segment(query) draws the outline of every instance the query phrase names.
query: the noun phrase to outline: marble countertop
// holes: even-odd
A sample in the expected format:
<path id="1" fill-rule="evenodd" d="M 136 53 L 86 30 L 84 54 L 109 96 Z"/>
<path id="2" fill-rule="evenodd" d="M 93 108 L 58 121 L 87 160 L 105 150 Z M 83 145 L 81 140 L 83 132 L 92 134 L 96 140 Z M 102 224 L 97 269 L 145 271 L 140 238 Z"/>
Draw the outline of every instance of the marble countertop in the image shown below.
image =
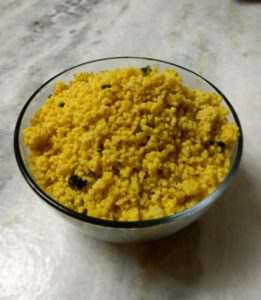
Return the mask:
<path id="1" fill-rule="evenodd" d="M 63 1 L 55 0 L 37 1 L 7 0 L 0 3 L 0 88 L 1 92 L 0 111 L 0 299 L 111 299 L 115 300 L 128 299 L 138 300 L 171 299 L 201 300 L 214 299 L 230 300 L 261 299 L 261 127 L 261 86 L 260 82 L 261 68 L 261 1 L 227 0 L 216 1 L 204 0 L 160 0 L 67 0 Z M 220 88 L 236 108 L 243 126 L 245 147 L 242 162 L 237 175 L 230 187 L 215 205 L 200 219 L 179 233 L 159 241 L 137 244 L 113 244 L 93 240 L 77 232 L 38 199 L 21 176 L 14 158 L 12 142 L 15 123 L 19 112 L 27 99 L 41 84 L 55 74 L 69 66 L 97 58 L 126 55 L 153 57 L 177 63 L 192 69 L 206 77 Z"/>

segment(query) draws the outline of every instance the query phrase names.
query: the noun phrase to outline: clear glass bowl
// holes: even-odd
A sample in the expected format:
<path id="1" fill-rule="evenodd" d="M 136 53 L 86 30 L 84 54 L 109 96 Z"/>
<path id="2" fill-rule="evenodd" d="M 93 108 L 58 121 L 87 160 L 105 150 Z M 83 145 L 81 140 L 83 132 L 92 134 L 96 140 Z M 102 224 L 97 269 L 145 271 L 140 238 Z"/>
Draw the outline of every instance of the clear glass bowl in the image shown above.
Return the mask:
<path id="1" fill-rule="evenodd" d="M 14 150 L 18 165 L 25 179 L 38 196 L 75 226 L 91 237 L 103 240 L 117 242 L 128 242 L 141 241 L 160 238 L 171 234 L 183 228 L 201 216 L 217 199 L 222 194 L 229 184 L 234 176 L 239 165 L 242 153 L 243 143 L 242 131 L 238 117 L 233 107 L 224 95 L 210 82 L 194 72 L 178 65 L 160 60 L 148 58 L 136 57 L 111 57 L 87 62 L 67 69 L 56 75 L 43 84 L 29 99 L 24 106 L 18 118 L 15 130 L 14 139 Z M 49 196 L 37 185 L 31 172 L 26 159 L 28 152 L 22 140 L 22 132 L 29 124 L 29 120 L 46 100 L 48 96 L 52 91 L 57 81 L 63 81 L 67 82 L 72 80 L 74 73 L 84 72 L 96 72 L 129 66 L 142 68 L 148 65 L 155 66 L 160 70 L 167 68 L 175 69 L 183 78 L 184 84 L 197 89 L 218 93 L 223 99 L 222 104 L 230 110 L 229 122 L 237 123 L 240 131 L 240 135 L 238 140 L 233 149 L 231 168 L 222 184 L 220 184 L 214 192 L 194 206 L 182 212 L 166 217 L 152 220 L 131 222 L 107 221 L 83 215 L 61 205 Z"/>

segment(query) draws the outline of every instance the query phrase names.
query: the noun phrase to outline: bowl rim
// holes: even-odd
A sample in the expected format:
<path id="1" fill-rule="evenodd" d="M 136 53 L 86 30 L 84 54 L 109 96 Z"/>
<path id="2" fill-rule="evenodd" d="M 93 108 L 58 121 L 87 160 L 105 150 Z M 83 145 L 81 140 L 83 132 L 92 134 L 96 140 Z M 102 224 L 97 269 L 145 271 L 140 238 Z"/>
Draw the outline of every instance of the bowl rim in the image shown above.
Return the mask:
<path id="1" fill-rule="evenodd" d="M 14 143 L 13 143 L 16 160 L 19 168 L 26 181 L 32 189 L 40 198 L 60 212 L 74 219 L 95 225 L 112 228 L 122 228 L 120 229 L 147 227 L 161 225 L 175 221 L 195 213 L 205 207 L 207 207 L 217 199 L 224 191 L 230 183 L 236 172 L 239 166 L 243 150 L 243 134 L 240 122 L 236 112 L 232 105 L 222 92 L 213 84 L 202 76 L 191 70 L 178 64 L 159 59 L 135 56 L 119 56 L 115 57 L 101 58 L 81 63 L 68 68 L 60 72 L 52 77 L 40 86 L 29 98 L 24 105 L 18 117 L 15 128 L 14 135 Z M 181 212 L 168 216 L 160 218 L 141 221 L 116 221 L 101 219 L 81 214 L 60 204 L 45 193 L 36 183 L 27 170 L 21 155 L 19 143 L 19 136 L 21 123 L 24 115 L 28 107 L 38 93 L 47 85 L 56 78 L 67 72 L 82 66 L 102 61 L 111 60 L 121 60 L 124 59 L 132 59 L 143 60 L 167 64 L 173 67 L 177 67 L 195 75 L 210 85 L 222 98 L 226 103 L 239 129 L 239 136 L 237 144 L 236 156 L 230 169 L 224 180 L 212 193 L 195 205 Z"/>

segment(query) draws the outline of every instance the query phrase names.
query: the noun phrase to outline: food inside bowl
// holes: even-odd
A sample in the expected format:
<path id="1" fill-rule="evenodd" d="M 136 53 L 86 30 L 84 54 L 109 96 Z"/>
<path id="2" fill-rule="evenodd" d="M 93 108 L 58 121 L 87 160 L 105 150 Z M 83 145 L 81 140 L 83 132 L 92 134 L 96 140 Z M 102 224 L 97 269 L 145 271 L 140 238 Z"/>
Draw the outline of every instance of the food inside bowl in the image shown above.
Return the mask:
<path id="1" fill-rule="evenodd" d="M 53 92 L 31 120 L 31 125 L 23 131 L 24 142 L 29 150 L 28 160 L 33 176 L 40 187 L 52 198 L 64 206 L 83 214 L 96 218 L 119 221 L 139 221 L 159 218 L 180 212 L 195 205 L 216 189 L 225 178 L 230 168 L 231 148 L 238 138 L 239 132 L 237 125 L 228 123 L 229 110 L 221 105 L 222 98 L 218 94 L 197 90 L 184 85 L 178 73 L 171 69 L 160 71 L 155 67 L 148 66 L 141 69 L 130 67 L 95 73 L 78 73 L 70 83 L 57 82 Z"/>

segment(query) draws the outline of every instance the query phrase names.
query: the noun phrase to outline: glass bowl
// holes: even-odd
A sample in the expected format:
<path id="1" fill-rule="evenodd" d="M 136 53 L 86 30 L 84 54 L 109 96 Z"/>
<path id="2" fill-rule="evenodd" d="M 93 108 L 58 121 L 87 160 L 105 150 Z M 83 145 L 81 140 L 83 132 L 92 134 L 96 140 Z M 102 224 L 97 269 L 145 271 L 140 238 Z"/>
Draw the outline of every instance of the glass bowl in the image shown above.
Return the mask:
<path id="1" fill-rule="evenodd" d="M 14 149 L 17 162 L 20 169 L 26 181 L 38 196 L 59 214 L 87 235 L 98 239 L 115 242 L 134 242 L 161 238 L 169 235 L 185 227 L 197 219 L 213 204 L 229 185 L 237 170 L 239 165 L 242 153 L 243 143 L 242 131 L 238 117 L 233 107 L 224 95 L 210 82 L 194 72 L 176 64 L 155 59 L 138 57 L 111 57 L 92 61 L 80 64 L 67 69 L 56 75 L 50 79 L 35 91 L 34 93 L 25 104 L 18 118 L 14 135 Z M 49 196 L 37 185 L 31 172 L 26 159 L 28 151 L 23 143 L 22 136 L 22 131 L 29 126 L 29 120 L 46 100 L 53 89 L 57 81 L 69 82 L 73 77 L 74 73 L 84 72 L 97 72 L 130 66 L 141 68 L 148 65 L 158 67 L 159 70 L 170 68 L 174 69 L 182 76 L 184 84 L 194 88 L 206 91 L 218 93 L 222 98 L 222 105 L 226 106 L 230 111 L 229 122 L 236 123 L 239 128 L 240 134 L 238 141 L 233 147 L 232 154 L 231 168 L 225 179 L 216 189 L 213 193 L 194 206 L 184 211 L 170 216 L 157 219 L 142 221 L 125 222 L 104 220 L 83 215 L 61 205 Z"/>

